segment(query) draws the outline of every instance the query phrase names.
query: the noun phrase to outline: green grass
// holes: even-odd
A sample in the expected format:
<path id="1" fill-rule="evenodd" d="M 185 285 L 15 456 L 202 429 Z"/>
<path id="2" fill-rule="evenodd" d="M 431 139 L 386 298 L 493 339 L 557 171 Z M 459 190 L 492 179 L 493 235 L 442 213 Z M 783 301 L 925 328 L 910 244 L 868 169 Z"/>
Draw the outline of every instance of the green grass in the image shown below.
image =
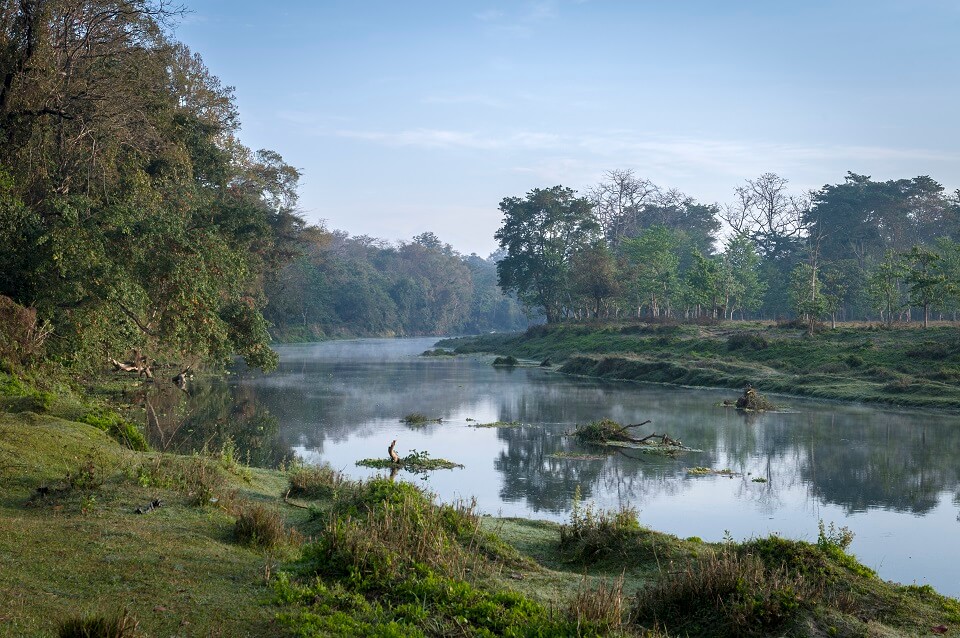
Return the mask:
<path id="1" fill-rule="evenodd" d="M 846 401 L 948 409 L 960 409 L 960 328 L 949 326 L 889 329 L 863 326 L 823 330 L 810 337 L 801 329 L 749 322 L 728 322 L 712 326 L 625 324 L 562 324 L 533 327 L 523 334 L 479 336 L 441 342 L 459 353 L 487 352 L 536 360 L 547 358 L 560 365 L 559 371 L 577 375 L 686 385 L 742 389 L 748 383 L 765 393 L 778 393 Z"/>

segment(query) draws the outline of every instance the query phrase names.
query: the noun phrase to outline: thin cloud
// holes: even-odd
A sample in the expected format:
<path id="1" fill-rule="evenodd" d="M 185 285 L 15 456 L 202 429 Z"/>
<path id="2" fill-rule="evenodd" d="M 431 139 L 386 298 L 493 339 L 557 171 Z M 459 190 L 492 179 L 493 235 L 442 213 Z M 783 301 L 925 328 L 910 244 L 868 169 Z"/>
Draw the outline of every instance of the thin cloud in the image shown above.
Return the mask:
<path id="1" fill-rule="evenodd" d="M 743 166 L 765 164 L 791 165 L 821 160 L 878 161 L 904 160 L 936 162 L 954 162 L 960 160 L 959 154 L 926 149 L 844 145 L 798 145 L 763 142 L 645 136 L 626 131 L 613 131 L 568 135 L 530 131 L 521 131 L 498 135 L 485 132 L 420 128 L 394 132 L 351 130 L 339 130 L 332 134 L 338 137 L 351 138 L 393 146 L 483 150 L 513 152 L 526 151 L 561 152 L 567 156 L 576 154 L 586 157 L 638 159 L 659 164 L 691 163 L 722 173 L 743 174 Z"/>

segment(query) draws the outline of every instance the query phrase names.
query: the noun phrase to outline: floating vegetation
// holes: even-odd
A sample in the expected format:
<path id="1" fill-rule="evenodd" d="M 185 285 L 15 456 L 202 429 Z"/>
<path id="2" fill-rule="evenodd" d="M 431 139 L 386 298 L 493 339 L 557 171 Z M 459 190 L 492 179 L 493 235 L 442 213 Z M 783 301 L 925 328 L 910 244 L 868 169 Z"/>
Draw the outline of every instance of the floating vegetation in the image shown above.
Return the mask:
<path id="1" fill-rule="evenodd" d="M 664 454 L 670 455 L 682 452 L 700 452 L 701 450 L 685 447 L 681 441 L 672 438 L 665 434 L 654 433 L 640 438 L 634 437 L 627 429 L 648 424 L 649 420 L 642 423 L 624 426 L 610 419 L 603 419 L 577 428 L 571 435 L 583 443 L 599 445 L 630 448 L 645 452 Z"/>
<path id="2" fill-rule="evenodd" d="M 422 425 L 430 423 L 441 423 L 443 418 L 432 418 L 418 412 L 414 412 L 406 415 L 400 419 L 401 422 L 410 425 Z"/>
<path id="3" fill-rule="evenodd" d="M 503 421 L 494 421 L 496 422 L 484 423 L 480 423 L 474 422 L 472 427 L 479 428 L 506 428 L 519 427 L 525 424 L 519 421 L 511 421 L 507 422 Z M 469 418 L 468 421 L 472 421 Z"/>
<path id="4" fill-rule="evenodd" d="M 697 466 L 698 467 L 688 468 L 687 473 L 689 475 L 695 476 L 716 475 L 726 476 L 731 478 L 735 476 L 739 476 L 740 474 L 728 468 L 718 470 L 707 467 Z"/>
<path id="5" fill-rule="evenodd" d="M 412 450 L 411 453 L 395 462 L 389 459 L 377 458 L 362 459 L 356 462 L 357 466 L 379 469 L 402 469 L 410 472 L 417 473 L 443 469 L 463 468 L 464 465 L 440 458 L 431 458 L 427 452 L 423 451 Z"/>
<path id="6" fill-rule="evenodd" d="M 766 478 L 760 477 L 756 477 L 752 479 L 751 478 L 752 482 L 760 483 L 764 483 L 768 482 Z"/>
<path id="7" fill-rule="evenodd" d="M 455 352 L 441 348 L 435 348 L 437 349 L 428 350 L 424 351 L 420 356 L 425 357 L 452 357 L 457 356 Z"/>
<path id="8" fill-rule="evenodd" d="M 581 442 L 589 443 L 604 444 L 614 441 L 637 442 L 638 440 L 629 433 L 627 427 L 633 426 L 623 426 L 617 422 L 610 419 L 603 419 L 579 427 L 571 434 Z"/>
<path id="9" fill-rule="evenodd" d="M 609 456 L 604 454 L 595 454 L 575 452 L 565 451 L 558 451 L 548 455 L 549 458 L 590 461 L 605 460 Z"/>
<path id="10" fill-rule="evenodd" d="M 515 357 L 511 356 L 505 357 L 496 357 L 491 365 L 496 366 L 512 367 L 518 365 L 519 361 Z"/>
<path id="11" fill-rule="evenodd" d="M 755 390 L 749 383 L 744 390 L 743 395 L 739 397 L 736 401 L 730 400 L 725 400 L 720 404 L 725 407 L 735 407 L 739 410 L 751 412 L 757 412 L 774 410 L 779 407 L 769 401 Z"/>

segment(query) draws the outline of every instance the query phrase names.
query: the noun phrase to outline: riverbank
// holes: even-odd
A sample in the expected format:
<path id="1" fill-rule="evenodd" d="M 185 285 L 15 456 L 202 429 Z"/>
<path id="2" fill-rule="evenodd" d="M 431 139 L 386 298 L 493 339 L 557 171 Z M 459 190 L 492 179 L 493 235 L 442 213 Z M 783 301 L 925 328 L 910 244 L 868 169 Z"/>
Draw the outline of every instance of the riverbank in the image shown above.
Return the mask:
<path id="1" fill-rule="evenodd" d="M 72 396 L 54 396 L 41 404 L 8 403 L 0 418 L 0 592 L 0 634 L 23 636 L 53 635 L 68 621 L 85 617 L 125 618 L 144 635 L 448 635 L 451 631 L 466 635 L 733 635 L 745 623 L 762 636 L 774 631 L 800 636 L 913 635 L 960 624 L 960 604 L 927 588 L 885 583 L 843 551 L 848 539 L 842 530 L 826 529 L 815 544 L 773 538 L 714 544 L 662 534 L 640 526 L 634 512 L 598 512 L 580 503 L 566 524 L 478 516 L 469 505 L 440 505 L 412 484 L 386 480 L 350 481 L 333 470 L 297 467 L 271 471 L 247 467 L 228 451 L 180 457 L 129 449 L 96 426 L 74 420 L 87 409 Z"/>
<path id="2" fill-rule="evenodd" d="M 845 327 L 821 330 L 809 337 L 803 328 L 757 323 L 732 322 L 709 326 L 642 324 L 566 324 L 535 326 L 524 333 L 486 335 L 442 341 L 441 345 L 462 354 L 484 352 L 539 362 L 547 360 L 563 373 L 597 377 L 697 386 L 742 389 L 748 382 L 760 391 L 851 402 L 954 410 L 960 408 L 960 329 L 953 326 L 887 329 L 874 326 Z"/>

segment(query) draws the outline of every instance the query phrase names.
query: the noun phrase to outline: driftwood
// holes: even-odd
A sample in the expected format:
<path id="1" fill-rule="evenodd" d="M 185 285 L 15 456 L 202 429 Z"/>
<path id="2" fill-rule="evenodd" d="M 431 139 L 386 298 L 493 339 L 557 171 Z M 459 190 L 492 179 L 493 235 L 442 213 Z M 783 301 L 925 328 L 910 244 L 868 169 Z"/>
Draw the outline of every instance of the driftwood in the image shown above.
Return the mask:
<path id="1" fill-rule="evenodd" d="M 652 421 L 648 419 L 648 420 L 638 424 L 634 424 L 628 425 L 623 426 L 623 429 L 633 428 L 636 427 L 640 427 L 651 423 Z M 650 435 L 653 436 L 655 435 Z"/>
<path id="2" fill-rule="evenodd" d="M 673 439 L 665 434 L 653 433 L 645 437 L 638 439 L 633 439 L 633 442 L 640 443 L 644 443 L 652 439 L 659 437 L 663 445 L 673 445 L 680 446 L 683 444 L 678 440 Z"/>
<path id="3" fill-rule="evenodd" d="M 129 372 L 136 372 L 138 376 L 142 376 L 148 379 L 153 379 L 153 373 L 147 357 L 141 354 L 140 350 L 134 348 L 132 361 L 126 362 L 122 362 L 111 358 L 110 361 L 114 366 L 116 371 Z"/>

